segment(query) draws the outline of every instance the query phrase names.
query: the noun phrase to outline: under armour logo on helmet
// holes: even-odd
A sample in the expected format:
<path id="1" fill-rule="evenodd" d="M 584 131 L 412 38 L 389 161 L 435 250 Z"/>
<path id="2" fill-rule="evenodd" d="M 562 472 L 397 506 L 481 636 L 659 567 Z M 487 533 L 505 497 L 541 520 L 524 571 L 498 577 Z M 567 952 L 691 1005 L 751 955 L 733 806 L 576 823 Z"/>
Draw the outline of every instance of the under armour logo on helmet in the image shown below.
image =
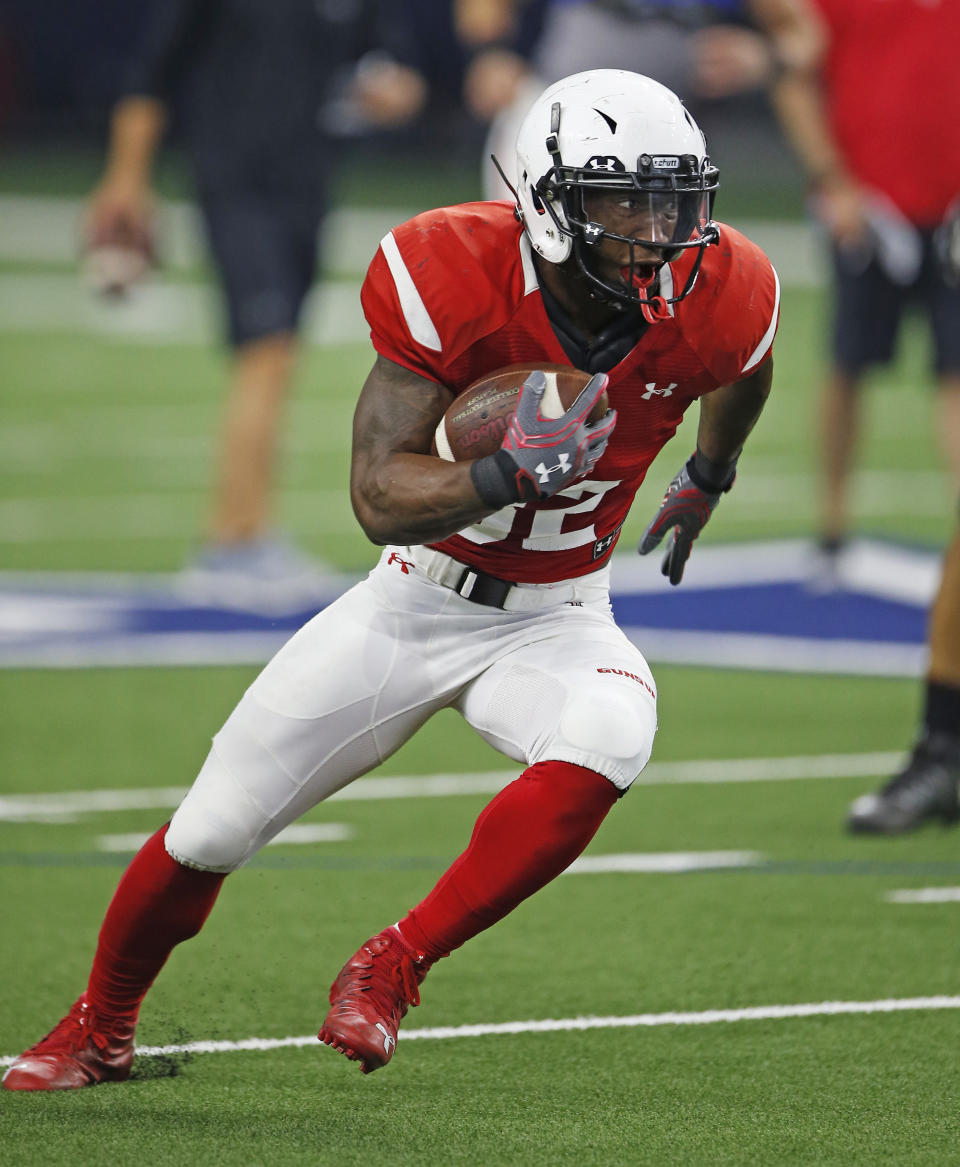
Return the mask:
<path id="1" fill-rule="evenodd" d="M 583 169 L 588 170 L 600 170 L 624 172 L 626 168 L 619 158 L 612 156 L 592 156 L 585 164 Z"/>

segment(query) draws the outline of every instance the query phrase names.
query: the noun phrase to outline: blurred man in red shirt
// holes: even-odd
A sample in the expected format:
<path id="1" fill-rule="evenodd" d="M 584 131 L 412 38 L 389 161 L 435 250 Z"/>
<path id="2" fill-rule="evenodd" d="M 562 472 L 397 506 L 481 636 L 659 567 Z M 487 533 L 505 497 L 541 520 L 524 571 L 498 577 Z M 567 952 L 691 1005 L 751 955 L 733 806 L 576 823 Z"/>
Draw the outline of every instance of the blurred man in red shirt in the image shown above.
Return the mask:
<path id="1" fill-rule="evenodd" d="M 821 531 L 824 549 L 836 553 L 847 532 L 847 480 L 859 426 L 861 389 L 867 370 L 892 361 L 904 307 L 917 305 L 929 322 L 939 402 L 938 432 L 949 464 L 960 488 L 960 141 L 954 128 L 960 123 L 960 89 L 956 74 L 956 47 L 960 40 L 960 5 L 944 0 L 816 0 L 810 16 L 821 20 L 823 43 L 819 74 L 810 66 L 776 89 L 773 96 L 783 125 L 810 177 L 815 211 L 831 237 L 834 277 L 832 364 L 823 390 L 822 429 L 825 473 Z M 952 823 L 958 820 L 957 786 L 960 779 L 960 532 L 949 549 L 930 624 L 930 654 L 923 728 L 907 767 L 879 792 L 856 800 L 847 822 L 851 830 L 898 833 L 933 818 Z"/>

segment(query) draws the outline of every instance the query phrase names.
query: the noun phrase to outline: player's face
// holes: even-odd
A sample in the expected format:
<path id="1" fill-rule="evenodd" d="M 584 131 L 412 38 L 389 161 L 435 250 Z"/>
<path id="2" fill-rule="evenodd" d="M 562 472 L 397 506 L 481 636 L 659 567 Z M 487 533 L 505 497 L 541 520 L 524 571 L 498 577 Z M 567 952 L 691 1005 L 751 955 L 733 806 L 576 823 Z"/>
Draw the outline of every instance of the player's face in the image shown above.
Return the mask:
<path id="1" fill-rule="evenodd" d="M 643 287 L 651 282 L 664 258 L 661 248 L 675 242 L 679 217 L 678 198 L 673 192 L 614 191 L 609 190 L 583 191 L 583 214 L 589 222 L 598 223 L 610 234 L 624 236 L 623 240 L 604 238 L 590 248 L 590 262 L 592 267 L 607 280 L 622 282 L 637 288 Z"/>
<path id="2" fill-rule="evenodd" d="M 582 194 L 585 216 L 589 221 L 599 223 L 610 233 L 661 246 L 674 242 L 679 219 L 678 196 L 673 192 L 610 191 L 586 191 Z"/>

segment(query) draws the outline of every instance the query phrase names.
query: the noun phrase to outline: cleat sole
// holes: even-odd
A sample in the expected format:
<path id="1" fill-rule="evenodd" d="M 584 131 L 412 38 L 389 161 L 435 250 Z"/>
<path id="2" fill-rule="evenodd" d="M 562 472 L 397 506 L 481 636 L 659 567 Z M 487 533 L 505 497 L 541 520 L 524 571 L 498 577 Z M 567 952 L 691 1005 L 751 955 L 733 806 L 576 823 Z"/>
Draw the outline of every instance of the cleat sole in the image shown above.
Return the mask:
<path id="1" fill-rule="evenodd" d="M 352 1061 L 359 1062 L 362 1073 L 369 1074 L 382 1067 L 386 1063 L 378 1062 L 369 1062 L 364 1059 L 364 1055 L 344 1043 L 325 1029 L 321 1029 L 318 1035 L 319 1041 Z"/>

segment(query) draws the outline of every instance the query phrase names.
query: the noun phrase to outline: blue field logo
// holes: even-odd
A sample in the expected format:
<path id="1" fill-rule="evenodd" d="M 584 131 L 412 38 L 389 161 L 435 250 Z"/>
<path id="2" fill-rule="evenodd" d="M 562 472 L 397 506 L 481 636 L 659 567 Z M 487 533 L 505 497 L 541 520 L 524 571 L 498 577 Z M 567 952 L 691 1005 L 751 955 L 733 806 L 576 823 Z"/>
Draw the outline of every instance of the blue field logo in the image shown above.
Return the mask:
<path id="1" fill-rule="evenodd" d="M 661 575 L 655 557 L 640 559 L 622 551 L 613 558 L 612 599 L 617 621 L 650 661 L 737 668 L 917 677 L 924 668 L 927 612 L 939 579 L 940 555 L 933 551 L 868 540 L 857 541 L 829 568 L 806 539 L 774 542 L 698 546 L 690 560 L 681 586 L 673 589 Z M 268 613 L 240 607 L 199 606 L 178 595 L 174 577 L 38 573 L 0 573 L 0 668 L 250 664 L 264 663 L 317 609 L 336 599 L 353 581 L 351 577 L 331 575 L 328 590 L 311 609 Z"/>

